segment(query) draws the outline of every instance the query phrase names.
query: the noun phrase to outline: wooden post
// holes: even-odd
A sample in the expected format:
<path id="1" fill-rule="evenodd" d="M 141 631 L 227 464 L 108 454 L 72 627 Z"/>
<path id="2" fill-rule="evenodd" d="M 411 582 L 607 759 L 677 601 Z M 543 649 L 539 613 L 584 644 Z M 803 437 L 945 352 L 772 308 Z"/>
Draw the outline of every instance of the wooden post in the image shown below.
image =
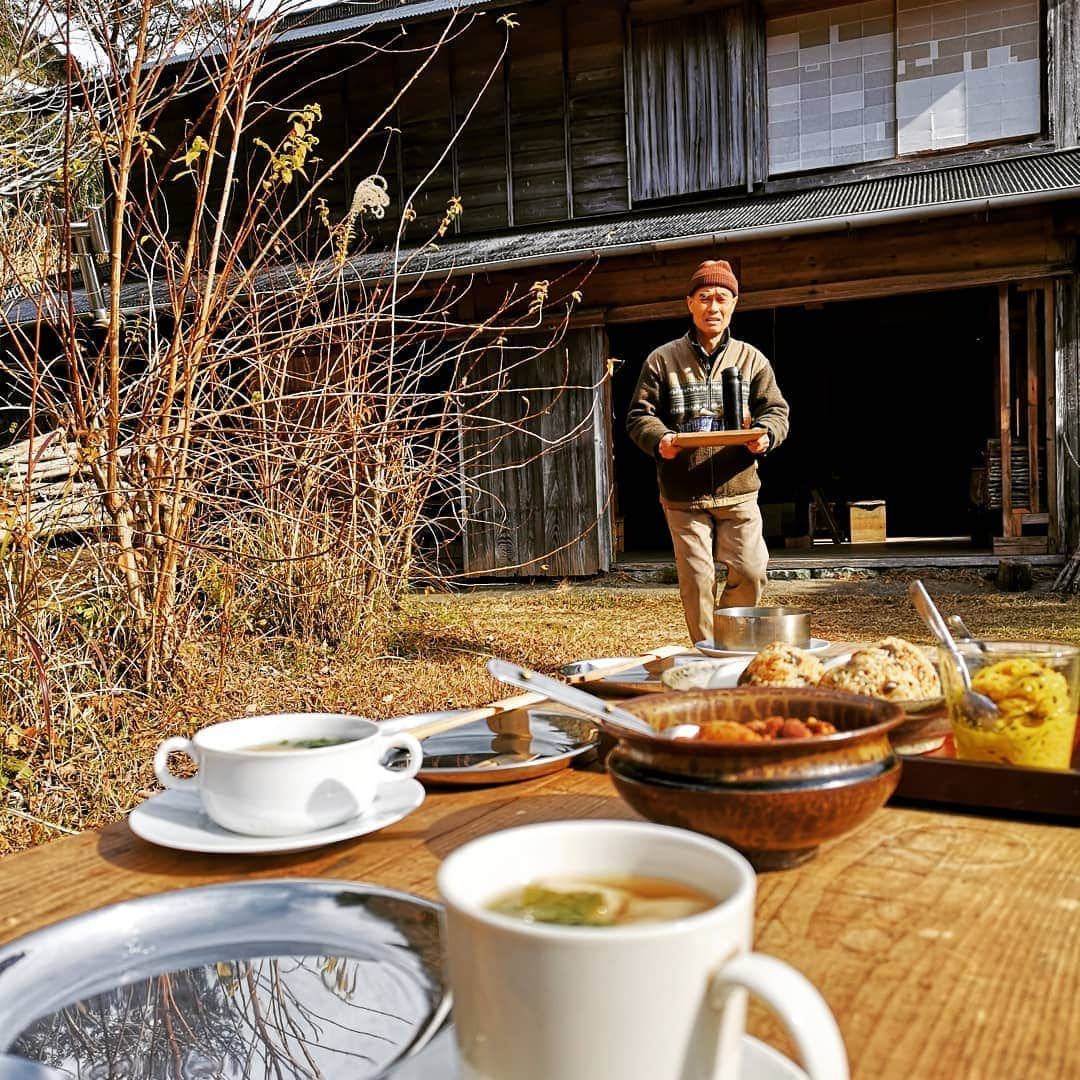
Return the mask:
<path id="1" fill-rule="evenodd" d="M 1039 453 L 1038 427 L 1039 383 L 1039 362 L 1037 338 L 1038 305 L 1039 295 L 1035 289 L 1027 292 L 1027 375 L 1026 384 L 1027 428 L 1026 432 L 1029 474 L 1029 511 L 1038 512 L 1041 508 L 1041 496 L 1038 471 Z"/>
<path id="2" fill-rule="evenodd" d="M 998 288 L 999 336 L 999 432 L 1000 438 L 1003 536 L 1010 537 L 1016 535 L 1012 513 L 1011 470 L 1011 397 L 1009 299 L 1009 285 L 1003 284 Z"/>
<path id="3" fill-rule="evenodd" d="M 1056 368 L 1056 283 L 1051 279 L 1043 289 L 1044 352 L 1044 384 L 1046 388 L 1046 501 L 1048 516 L 1048 530 L 1049 548 L 1051 552 L 1060 552 L 1062 544 L 1058 514 L 1056 410 L 1057 383 Z"/>

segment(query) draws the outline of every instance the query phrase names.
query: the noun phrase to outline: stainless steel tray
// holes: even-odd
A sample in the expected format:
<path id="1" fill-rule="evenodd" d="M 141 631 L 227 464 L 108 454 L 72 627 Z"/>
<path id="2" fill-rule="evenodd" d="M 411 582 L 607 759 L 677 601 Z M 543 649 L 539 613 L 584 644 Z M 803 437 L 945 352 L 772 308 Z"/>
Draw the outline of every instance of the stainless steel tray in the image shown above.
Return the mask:
<path id="1" fill-rule="evenodd" d="M 522 781 L 565 768 L 573 761 L 594 751 L 599 737 L 596 726 L 582 715 L 552 709 L 528 708 L 497 715 L 423 740 L 424 762 L 417 778 L 430 785 L 482 785 Z"/>
<path id="2" fill-rule="evenodd" d="M 313 1076 L 370 1080 L 393 1076 L 400 1064 L 425 1046 L 449 1015 L 450 995 L 442 979 L 439 905 L 411 895 L 362 883 L 300 879 L 238 882 L 174 891 L 108 906 L 45 928 L 0 948 L 0 1052 L 40 1062 L 76 1076 L 144 1080 L 192 1080 L 196 1077 Z"/>

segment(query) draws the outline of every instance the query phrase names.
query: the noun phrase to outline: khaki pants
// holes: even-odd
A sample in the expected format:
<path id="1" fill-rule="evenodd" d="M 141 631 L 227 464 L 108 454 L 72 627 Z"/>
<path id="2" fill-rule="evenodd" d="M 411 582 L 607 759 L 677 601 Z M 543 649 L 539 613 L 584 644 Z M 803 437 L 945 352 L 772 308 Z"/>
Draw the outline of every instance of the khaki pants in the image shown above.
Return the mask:
<path id="1" fill-rule="evenodd" d="M 714 607 L 757 606 L 767 578 L 768 551 L 763 536 L 762 518 L 755 498 L 732 506 L 695 510 L 685 510 L 663 507 L 673 542 L 680 593 L 688 629 L 693 643 L 713 639 Z M 722 595 L 716 599 L 716 561 L 727 565 L 727 579 Z"/>

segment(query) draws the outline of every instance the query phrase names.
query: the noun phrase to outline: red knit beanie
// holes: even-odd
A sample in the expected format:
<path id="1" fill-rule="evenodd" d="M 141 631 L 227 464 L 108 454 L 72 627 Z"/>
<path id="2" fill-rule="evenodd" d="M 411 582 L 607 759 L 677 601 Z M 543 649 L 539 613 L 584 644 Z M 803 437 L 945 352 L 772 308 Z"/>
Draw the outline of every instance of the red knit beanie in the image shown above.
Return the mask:
<path id="1" fill-rule="evenodd" d="M 739 289 L 737 279 L 729 263 L 724 260 L 705 260 L 696 269 L 690 280 L 687 295 L 691 297 L 697 289 L 707 286 L 714 286 L 727 288 L 737 297 Z"/>

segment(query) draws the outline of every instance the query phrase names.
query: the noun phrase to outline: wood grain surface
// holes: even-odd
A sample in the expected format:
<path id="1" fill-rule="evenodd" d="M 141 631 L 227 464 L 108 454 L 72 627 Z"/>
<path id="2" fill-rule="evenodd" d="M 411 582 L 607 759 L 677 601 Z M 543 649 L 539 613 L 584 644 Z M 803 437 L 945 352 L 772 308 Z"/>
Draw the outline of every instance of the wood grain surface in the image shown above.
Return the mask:
<path id="1" fill-rule="evenodd" d="M 1079 1077 L 1080 1069 L 1080 831 L 1067 827 L 886 807 L 846 837 L 825 845 L 814 859 L 799 868 L 759 876 L 755 947 L 797 966 L 819 987 L 840 1021 L 856 1079 L 932 1080 Z M 309 852 L 263 857 L 208 856 L 164 850 L 136 839 L 122 822 L 0 860 L 0 942 L 107 903 L 167 890 L 248 877 L 316 876 L 371 881 L 431 897 L 440 860 L 464 841 L 492 831 L 534 821 L 588 817 L 633 818 L 601 771 L 570 770 L 511 787 L 434 791 L 414 814 L 383 832 Z M 792 1055 L 793 1049 L 769 1013 L 753 1004 L 749 1030 Z"/>
<path id="2" fill-rule="evenodd" d="M 690 448 L 746 444 L 766 434 L 766 429 L 756 427 L 721 431 L 699 432 L 679 432 L 674 435 L 673 444 L 677 446 Z"/>

